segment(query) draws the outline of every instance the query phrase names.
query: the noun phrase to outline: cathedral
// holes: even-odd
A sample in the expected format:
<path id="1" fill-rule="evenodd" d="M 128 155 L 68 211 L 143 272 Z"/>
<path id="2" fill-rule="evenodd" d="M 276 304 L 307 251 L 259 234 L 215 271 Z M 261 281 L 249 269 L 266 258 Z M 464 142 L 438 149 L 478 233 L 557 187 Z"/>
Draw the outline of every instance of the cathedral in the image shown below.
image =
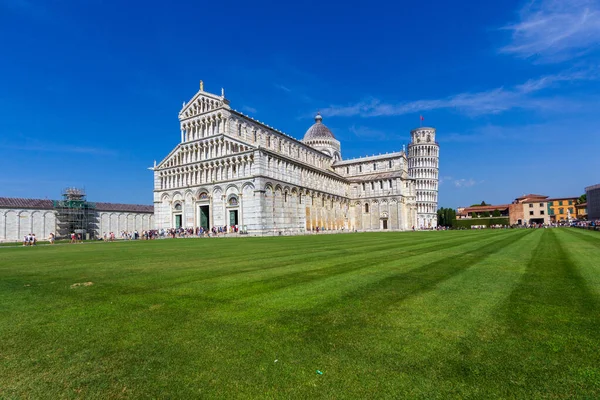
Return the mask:
<path id="1" fill-rule="evenodd" d="M 179 115 L 181 134 L 180 142 L 161 162 L 154 165 L 154 220 L 156 229 L 230 227 L 251 235 L 299 234 L 318 231 L 372 231 L 430 229 L 436 227 L 439 147 L 435 141 L 435 128 L 421 128 L 413 130 L 408 157 L 404 150 L 388 154 L 344 160 L 341 145 L 323 121 L 322 115 L 317 114 L 313 125 L 308 128 L 302 141 L 232 109 L 222 90 L 220 95 L 205 92 L 201 81 L 200 89 L 189 102 L 184 103 Z"/>

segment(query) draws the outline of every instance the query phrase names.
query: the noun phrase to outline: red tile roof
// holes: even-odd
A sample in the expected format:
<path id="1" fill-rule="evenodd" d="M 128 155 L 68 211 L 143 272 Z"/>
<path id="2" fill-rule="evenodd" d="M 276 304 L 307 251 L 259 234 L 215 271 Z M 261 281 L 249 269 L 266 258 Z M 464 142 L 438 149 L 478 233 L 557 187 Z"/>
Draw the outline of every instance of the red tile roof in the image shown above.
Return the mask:
<path id="1" fill-rule="evenodd" d="M 545 199 L 549 197 L 547 196 L 536 194 L 528 194 L 517 198 L 516 200 L 531 199 L 538 199 L 542 198 Z"/>
<path id="2" fill-rule="evenodd" d="M 53 209 L 53 201 L 45 199 L 38 199 L 16 198 L 12 198 L 0 197 L 0 208 L 23 208 L 28 209 Z"/>
<path id="3" fill-rule="evenodd" d="M 547 198 L 546 201 L 550 201 L 565 200 L 576 200 L 580 197 L 557 197 L 555 198 Z"/>
<path id="4" fill-rule="evenodd" d="M 511 205 L 495 205 L 479 206 L 465 207 L 463 211 L 462 210 L 461 215 L 467 214 L 473 212 L 486 212 L 484 211 L 493 212 L 494 210 L 498 210 L 500 211 L 508 209 Z"/>
<path id="5" fill-rule="evenodd" d="M 12 198 L 0 197 L 0 208 L 12 208 L 35 209 L 54 209 L 53 200 L 41 199 Z M 112 203 L 96 202 L 95 205 L 97 211 L 133 212 L 144 213 L 153 213 L 155 208 L 151 205 L 144 205 L 128 204 Z"/>
<path id="6" fill-rule="evenodd" d="M 95 202 L 97 212 L 98 211 L 108 211 L 129 212 L 152 213 L 154 212 L 154 206 L 150 205 L 123 204 L 117 203 L 111 203 Z"/>

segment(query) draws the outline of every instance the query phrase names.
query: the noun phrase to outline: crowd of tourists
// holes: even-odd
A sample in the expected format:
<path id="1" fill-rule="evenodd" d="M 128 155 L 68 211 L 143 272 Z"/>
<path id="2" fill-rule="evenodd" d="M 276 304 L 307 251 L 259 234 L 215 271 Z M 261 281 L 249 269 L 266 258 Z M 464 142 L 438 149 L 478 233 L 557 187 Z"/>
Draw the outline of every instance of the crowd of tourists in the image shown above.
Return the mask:
<path id="1" fill-rule="evenodd" d="M 34 246 L 37 244 L 37 240 L 35 234 L 30 233 L 26 235 L 25 234 L 23 242 L 23 246 Z"/>
<path id="2" fill-rule="evenodd" d="M 214 226 L 210 229 L 206 229 L 202 227 L 186 228 L 179 228 L 161 229 L 158 233 L 159 237 L 163 238 L 166 237 L 175 238 L 198 237 L 216 237 L 228 234 L 237 233 L 241 232 L 238 225 L 231 225 L 229 226 Z"/>
<path id="3" fill-rule="evenodd" d="M 243 233 L 237 224 L 228 226 L 214 226 L 208 230 L 202 227 L 186 228 L 174 228 L 155 230 L 131 231 L 121 231 L 118 237 L 122 240 L 148 240 L 170 238 L 214 237 L 224 236 L 231 234 Z M 568 226 L 587 229 L 593 229 L 600 230 L 600 219 L 589 221 L 575 221 L 569 222 L 565 221 L 553 222 L 549 224 L 506 225 L 480 226 L 471 226 L 470 229 L 499 229 L 522 228 L 547 228 Z M 31 233 L 24 236 L 23 241 L 23 246 L 34 246 L 38 243 L 35 234 Z M 104 232 L 102 237 L 97 239 L 107 242 L 112 242 L 116 240 L 117 236 L 114 232 Z M 72 232 L 70 235 L 70 243 L 83 243 L 82 233 Z M 50 233 L 48 238 L 49 244 L 54 244 L 56 237 L 55 233 Z M 441 230 L 456 229 L 454 228 L 440 226 L 431 229 Z M 313 232 L 325 231 L 325 227 L 321 228 L 313 228 Z M 458 229 L 469 229 L 463 227 Z"/>
<path id="4" fill-rule="evenodd" d="M 587 229 L 600 230 L 600 219 L 596 219 L 598 220 L 586 221 L 580 221 L 574 222 L 571 226 L 579 228 Z"/>
<path id="5" fill-rule="evenodd" d="M 172 228 L 156 230 L 144 230 L 140 232 L 136 230 L 132 231 L 121 231 L 118 236 L 113 232 L 104 232 L 101 240 L 108 242 L 114 241 L 117 237 L 122 240 L 148 240 L 168 238 L 208 237 L 217 236 L 234 233 L 239 233 L 241 229 L 236 225 L 232 225 L 230 226 L 214 226 L 210 229 L 204 229 L 203 227 L 185 228 Z"/>

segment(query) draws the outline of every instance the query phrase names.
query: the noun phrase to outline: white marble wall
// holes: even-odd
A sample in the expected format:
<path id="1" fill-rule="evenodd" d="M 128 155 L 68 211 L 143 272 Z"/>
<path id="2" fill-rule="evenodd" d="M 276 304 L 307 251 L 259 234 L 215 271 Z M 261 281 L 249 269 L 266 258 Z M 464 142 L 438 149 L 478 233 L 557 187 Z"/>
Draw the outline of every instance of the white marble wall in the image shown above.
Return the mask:
<path id="1" fill-rule="evenodd" d="M 0 242 L 8 242 L 21 241 L 25 235 L 32 233 L 40 240 L 45 240 L 49 237 L 50 233 L 57 233 L 57 220 L 55 211 L 46 209 L 39 210 L 35 209 L 20 209 L 0 209 Z M 138 230 L 139 232 L 150 229 L 154 226 L 154 215 L 149 213 L 117 212 L 98 211 L 96 215 L 98 228 L 94 233 L 97 238 L 105 232 L 111 232 L 131 231 Z"/>
<path id="2" fill-rule="evenodd" d="M 56 232 L 56 220 L 54 210 L 18 209 L 0 209 L 0 242 L 9 241 L 21 241 L 25 235 L 32 233 L 39 239 L 47 238 L 51 232 Z"/>

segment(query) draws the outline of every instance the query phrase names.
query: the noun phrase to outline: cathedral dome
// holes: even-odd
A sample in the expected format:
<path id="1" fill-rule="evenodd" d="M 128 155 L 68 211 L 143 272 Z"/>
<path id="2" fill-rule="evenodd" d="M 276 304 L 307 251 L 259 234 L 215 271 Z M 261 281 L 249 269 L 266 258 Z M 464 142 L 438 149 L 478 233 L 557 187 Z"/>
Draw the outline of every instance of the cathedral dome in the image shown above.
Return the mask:
<path id="1" fill-rule="evenodd" d="M 322 123 L 322 116 L 318 113 L 315 118 L 315 123 L 307 130 L 303 139 L 304 142 L 311 140 L 318 139 L 335 139 L 334 135 L 327 126 Z"/>

